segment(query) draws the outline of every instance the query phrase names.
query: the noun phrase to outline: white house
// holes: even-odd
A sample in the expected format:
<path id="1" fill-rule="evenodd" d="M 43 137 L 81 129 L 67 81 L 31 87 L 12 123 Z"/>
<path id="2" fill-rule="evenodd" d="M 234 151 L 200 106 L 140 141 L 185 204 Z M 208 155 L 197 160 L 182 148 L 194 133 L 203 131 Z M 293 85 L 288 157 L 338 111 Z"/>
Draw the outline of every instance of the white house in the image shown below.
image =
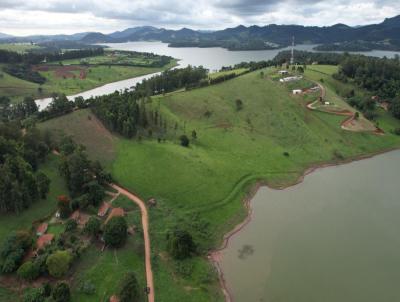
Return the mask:
<path id="1" fill-rule="evenodd" d="M 281 70 L 277 72 L 281 75 L 287 75 L 288 73 L 288 71 L 286 70 Z"/>
<path id="2" fill-rule="evenodd" d="M 294 89 L 293 91 L 293 95 L 297 95 L 302 93 L 302 90 L 300 89 Z"/>

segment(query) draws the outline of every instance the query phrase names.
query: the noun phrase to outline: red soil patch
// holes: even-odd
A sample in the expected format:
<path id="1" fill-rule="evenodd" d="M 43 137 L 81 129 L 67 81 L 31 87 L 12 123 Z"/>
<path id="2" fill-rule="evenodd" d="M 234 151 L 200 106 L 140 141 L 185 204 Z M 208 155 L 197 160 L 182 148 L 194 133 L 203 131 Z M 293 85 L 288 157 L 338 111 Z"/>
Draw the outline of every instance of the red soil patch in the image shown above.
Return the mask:
<path id="1" fill-rule="evenodd" d="M 106 223 L 113 217 L 121 217 L 125 216 L 125 212 L 123 208 L 113 208 L 107 218 L 105 223 Z"/>
<path id="2" fill-rule="evenodd" d="M 110 207 L 110 204 L 106 202 L 103 202 L 103 203 L 99 209 L 98 212 L 98 216 L 103 217 L 106 215 Z"/>

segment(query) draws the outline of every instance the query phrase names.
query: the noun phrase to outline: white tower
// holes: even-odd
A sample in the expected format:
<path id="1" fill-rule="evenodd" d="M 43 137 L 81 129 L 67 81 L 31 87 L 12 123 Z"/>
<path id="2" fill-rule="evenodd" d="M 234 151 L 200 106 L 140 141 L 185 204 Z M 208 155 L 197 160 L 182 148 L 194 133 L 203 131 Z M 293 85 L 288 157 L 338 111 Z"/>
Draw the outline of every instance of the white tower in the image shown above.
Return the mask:
<path id="1" fill-rule="evenodd" d="M 293 65 L 294 63 L 294 47 L 295 39 L 293 35 L 292 39 L 292 43 L 291 54 L 290 64 Z"/>

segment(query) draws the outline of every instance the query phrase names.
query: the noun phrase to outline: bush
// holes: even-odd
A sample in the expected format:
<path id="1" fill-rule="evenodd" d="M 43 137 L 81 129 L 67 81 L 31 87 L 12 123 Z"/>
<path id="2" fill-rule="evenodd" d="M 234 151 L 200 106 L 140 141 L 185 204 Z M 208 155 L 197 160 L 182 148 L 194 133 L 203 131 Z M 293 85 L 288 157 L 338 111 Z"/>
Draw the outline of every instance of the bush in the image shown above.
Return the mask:
<path id="1" fill-rule="evenodd" d="M 66 251 L 61 251 L 59 250 L 47 257 L 46 263 L 49 274 L 53 276 L 54 277 L 59 278 L 63 276 L 68 271 L 70 264 L 72 260 L 72 256 L 70 252 Z"/>
<path id="2" fill-rule="evenodd" d="M 45 290 L 41 287 L 37 288 L 29 288 L 24 291 L 23 298 L 22 302 L 44 302 L 45 300 Z"/>
<path id="3" fill-rule="evenodd" d="M 107 223 L 104 230 L 104 240 L 106 244 L 111 246 L 112 247 L 118 247 L 122 246 L 125 242 L 127 237 L 127 229 L 128 227 L 125 218 L 121 217 L 112 217 Z"/>
<path id="4" fill-rule="evenodd" d="M 91 281 L 87 280 L 82 282 L 79 288 L 79 291 L 83 293 L 88 295 L 92 295 L 96 292 L 96 288 L 94 284 Z"/>
<path id="5" fill-rule="evenodd" d="M 78 226 L 77 222 L 73 219 L 68 219 L 66 223 L 65 224 L 65 231 L 68 232 L 74 231 L 77 227 Z"/>
<path id="6" fill-rule="evenodd" d="M 18 268 L 17 275 L 21 278 L 30 281 L 35 280 L 39 275 L 40 271 L 40 267 L 31 261 L 27 261 Z"/>
<path id="7" fill-rule="evenodd" d="M 118 292 L 118 296 L 120 300 L 120 302 L 136 302 L 142 301 L 141 295 L 141 291 L 140 291 L 138 282 L 134 273 L 133 272 L 130 272 L 126 273 L 121 282 L 120 287 Z"/>
<path id="8" fill-rule="evenodd" d="M 70 300 L 70 289 L 67 283 L 63 282 L 59 282 L 54 288 L 52 292 L 52 297 L 54 302 L 69 302 Z"/>
<path id="9" fill-rule="evenodd" d="M 400 128 L 395 128 L 397 129 L 394 129 L 393 133 L 397 135 L 400 135 Z"/>
<path id="10" fill-rule="evenodd" d="M 168 243 L 167 247 L 169 252 L 173 258 L 178 259 L 184 259 L 190 257 L 195 250 L 195 245 L 192 236 L 188 231 L 179 229 L 175 229 L 172 233 L 167 235 Z"/>
<path id="11" fill-rule="evenodd" d="M 185 135 L 181 135 L 179 139 L 180 139 L 180 142 L 181 146 L 185 147 L 189 147 L 190 142 L 188 137 Z"/>

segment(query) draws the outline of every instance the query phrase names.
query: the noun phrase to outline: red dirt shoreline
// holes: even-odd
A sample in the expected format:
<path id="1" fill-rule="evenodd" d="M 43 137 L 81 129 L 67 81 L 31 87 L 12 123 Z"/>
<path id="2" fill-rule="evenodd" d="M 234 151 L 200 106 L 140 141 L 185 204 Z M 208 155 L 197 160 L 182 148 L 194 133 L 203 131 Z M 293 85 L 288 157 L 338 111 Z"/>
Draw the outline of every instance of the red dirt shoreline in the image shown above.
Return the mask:
<path id="1" fill-rule="evenodd" d="M 375 152 L 370 154 L 357 156 L 338 162 L 325 163 L 315 164 L 305 170 L 301 176 L 294 182 L 287 185 L 275 187 L 269 185 L 267 181 L 258 181 L 249 191 L 243 201 L 244 206 L 247 211 L 246 219 L 238 224 L 230 231 L 223 235 L 222 243 L 219 248 L 209 252 L 208 258 L 218 272 L 220 286 L 225 297 L 225 302 L 233 302 L 233 296 L 227 285 L 221 266 L 221 257 L 222 259 L 221 251 L 225 250 L 229 245 L 229 240 L 243 229 L 252 219 L 252 214 L 251 201 L 261 186 L 265 186 L 277 190 L 282 190 L 299 184 L 303 182 L 306 176 L 319 169 L 330 167 L 338 166 L 371 158 L 386 153 L 393 151 L 400 150 L 400 146 L 395 148 L 391 148 Z"/>

